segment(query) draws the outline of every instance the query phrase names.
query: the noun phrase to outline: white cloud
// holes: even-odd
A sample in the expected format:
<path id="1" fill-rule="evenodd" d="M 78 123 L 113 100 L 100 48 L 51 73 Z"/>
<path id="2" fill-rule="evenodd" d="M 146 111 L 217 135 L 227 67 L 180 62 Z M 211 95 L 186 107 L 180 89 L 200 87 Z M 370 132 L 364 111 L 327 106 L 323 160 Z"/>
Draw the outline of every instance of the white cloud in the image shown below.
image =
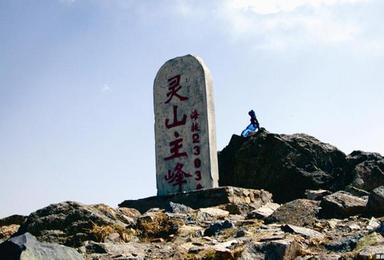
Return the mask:
<path id="1" fill-rule="evenodd" d="M 225 4 L 219 9 L 220 19 L 229 26 L 226 27 L 233 40 L 243 40 L 254 41 L 254 48 L 285 49 L 293 46 L 298 47 L 305 45 L 334 45 L 347 43 L 351 43 L 358 38 L 362 30 L 361 25 L 350 16 L 343 16 L 339 17 L 340 10 L 337 8 L 348 5 L 367 2 L 368 0 L 270 0 L 255 0 L 251 1 L 241 0 L 227 0 Z"/>
<path id="2" fill-rule="evenodd" d="M 300 7 L 308 6 L 309 7 L 313 7 L 328 6 L 340 4 L 351 4 L 361 2 L 365 2 L 369 0 L 231 0 L 227 3 L 233 8 L 245 10 L 249 10 L 255 13 L 260 14 L 270 14 L 282 12 L 290 12 Z"/>

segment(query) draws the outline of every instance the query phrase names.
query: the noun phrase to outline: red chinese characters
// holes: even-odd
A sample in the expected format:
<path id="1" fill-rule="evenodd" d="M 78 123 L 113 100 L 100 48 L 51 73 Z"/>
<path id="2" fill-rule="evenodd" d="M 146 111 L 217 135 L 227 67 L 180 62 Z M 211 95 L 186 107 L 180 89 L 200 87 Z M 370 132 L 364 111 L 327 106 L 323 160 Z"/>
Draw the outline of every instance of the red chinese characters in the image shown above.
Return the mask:
<path id="1" fill-rule="evenodd" d="M 188 173 L 183 170 L 184 164 L 179 163 L 178 162 L 173 170 L 168 170 L 168 172 L 165 176 L 165 180 L 169 181 L 167 182 L 174 185 L 172 186 L 178 186 L 180 193 L 182 190 L 182 185 L 186 183 L 187 182 L 186 179 L 188 177 L 192 177 L 192 175 Z"/>
<path id="2" fill-rule="evenodd" d="M 193 153 L 194 157 L 193 164 L 195 170 L 194 172 L 196 184 L 196 189 L 198 190 L 203 188 L 203 187 L 200 182 L 202 178 L 201 171 L 201 165 L 202 163 L 200 157 L 200 133 L 199 135 L 200 129 L 199 120 L 198 120 L 200 115 L 196 109 L 194 109 L 191 113 L 190 117 L 192 121 L 191 128 L 193 148 Z"/>
<path id="3" fill-rule="evenodd" d="M 171 101 L 173 97 L 177 97 L 180 101 L 188 100 L 188 97 L 181 96 L 178 92 L 181 88 L 180 81 L 181 76 L 179 75 L 177 75 L 169 79 L 168 80 L 168 93 L 165 95 L 169 98 L 165 101 L 166 104 L 170 102 Z"/>
<path id="4" fill-rule="evenodd" d="M 191 177 L 193 176 L 184 169 L 184 164 L 178 160 L 177 163 L 175 160 L 184 158 L 188 158 L 188 154 L 183 148 L 183 143 L 184 139 L 180 134 L 179 128 L 185 127 L 187 122 L 187 115 L 185 114 L 179 115 L 179 108 L 178 103 L 188 100 L 188 97 L 184 96 L 180 93 L 182 87 L 180 84 L 181 75 L 177 75 L 168 79 L 168 91 L 166 97 L 165 104 L 172 102 L 172 118 L 166 118 L 164 122 L 166 129 L 172 129 L 174 128 L 179 130 L 173 132 L 174 139 L 169 142 L 169 155 L 164 158 L 165 161 L 176 162 L 175 166 L 168 170 L 164 177 L 166 181 L 174 186 L 178 186 L 180 193 L 183 189 L 183 185 L 187 183 L 187 178 Z"/>

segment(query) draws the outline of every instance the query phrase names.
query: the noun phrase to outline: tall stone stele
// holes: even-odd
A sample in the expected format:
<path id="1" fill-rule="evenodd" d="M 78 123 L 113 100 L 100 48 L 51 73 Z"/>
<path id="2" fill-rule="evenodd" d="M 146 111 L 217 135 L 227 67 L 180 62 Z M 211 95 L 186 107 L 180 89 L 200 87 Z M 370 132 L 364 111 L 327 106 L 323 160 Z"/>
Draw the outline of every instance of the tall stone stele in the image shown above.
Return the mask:
<path id="1" fill-rule="evenodd" d="M 211 74 L 201 58 L 189 55 L 169 60 L 161 67 L 156 76 L 154 84 L 155 135 L 156 143 L 156 163 L 157 191 L 158 195 L 164 195 L 190 191 L 218 187 L 218 171 L 215 126 L 214 107 Z"/>

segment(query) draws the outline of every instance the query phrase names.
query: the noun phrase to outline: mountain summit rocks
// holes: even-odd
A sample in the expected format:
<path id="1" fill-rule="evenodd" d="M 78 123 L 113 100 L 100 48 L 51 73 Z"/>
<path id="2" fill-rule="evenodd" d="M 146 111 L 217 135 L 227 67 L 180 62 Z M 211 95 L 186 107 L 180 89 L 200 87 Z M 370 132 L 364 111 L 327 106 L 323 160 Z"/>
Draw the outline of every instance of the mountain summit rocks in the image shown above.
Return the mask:
<path id="1" fill-rule="evenodd" d="M 356 151 L 347 156 L 335 147 L 306 134 L 294 134 L 290 135 L 270 133 L 264 129 L 262 129 L 251 137 L 245 138 L 233 134 L 228 146 L 218 153 L 219 163 L 219 184 L 256 189 L 264 189 L 272 193 L 275 201 L 280 203 L 299 198 L 304 198 L 306 189 L 322 189 L 336 191 L 347 188 L 365 189 L 370 191 L 380 185 L 384 185 L 384 157 L 376 153 L 369 153 Z"/>
<path id="2" fill-rule="evenodd" d="M 304 134 L 285 135 L 273 134 L 263 129 L 253 136 L 245 138 L 234 135 L 226 148 L 219 153 L 221 183 L 238 186 L 223 186 L 216 188 L 124 201 L 116 209 L 103 204 L 87 205 L 71 201 L 53 204 L 36 211 L 27 216 L 14 215 L 0 220 L 0 259 L 33 259 L 29 256 L 43 256 L 35 259 L 84 259 L 88 260 L 125 259 L 271 259 L 282 260 L 299 259 L 379 259 L 384 252 L 384 211 L 383 158 L 380 154 L 356 151 L 347 156 L 335 147 Z"/>

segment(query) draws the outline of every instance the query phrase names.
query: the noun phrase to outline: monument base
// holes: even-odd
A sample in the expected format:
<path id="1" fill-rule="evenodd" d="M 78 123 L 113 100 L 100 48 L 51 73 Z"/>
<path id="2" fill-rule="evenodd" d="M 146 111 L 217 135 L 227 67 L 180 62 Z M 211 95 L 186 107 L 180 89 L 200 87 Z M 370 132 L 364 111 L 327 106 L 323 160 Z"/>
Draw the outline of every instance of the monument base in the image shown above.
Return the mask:
<path id="1" fill-rule="evenodd" d="M 159 208 L 164 209 L 168 207 L 170 202 L 183 204 L 194 209 L 200 208 L 211 207 L 229 203 L 238 204 L 257 204 L 260 206 L 272 201 L 272 194 L 264 190 L 248 189 L 228 186 L 221 187 L 183 193 L 181 193 L 163 196 L 155 196 L 134 200 L 126 200 L 119 204 L 119 207 L 134 208 L 143 213 L 152 208 Z"/>

